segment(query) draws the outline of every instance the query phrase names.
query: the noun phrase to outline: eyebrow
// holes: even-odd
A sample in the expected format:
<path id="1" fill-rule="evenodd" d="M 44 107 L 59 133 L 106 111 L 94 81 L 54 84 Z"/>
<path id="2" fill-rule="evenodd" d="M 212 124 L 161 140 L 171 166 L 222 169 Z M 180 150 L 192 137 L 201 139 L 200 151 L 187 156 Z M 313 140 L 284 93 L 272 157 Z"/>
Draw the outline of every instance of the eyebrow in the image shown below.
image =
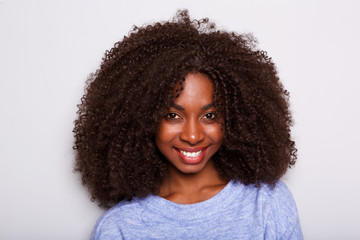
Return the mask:
<path id="1" fill-rule="evenodd" d="M 177 104 L 174 103 L 170 106 L 180 111 L 183 111 L 184 109 L 183 107 Z M 215 104 L 212 103 L 208 104 L 202 107 L 202 108 L 200 109 L 204 111 L 209 109 L 213 107 L 214 105 Z"/>
<path id="2" fill-rule="evenodd" d="M 212 103 L 208 104 L 202 107 L 201 109 L 204 110 L 204 111 L 209 109 L 213 107 L 214 105 L 215 104 Z"/>
<path id="3" fill-rule="evenodd" d="M 174 103 L 170 106 L 180 111 L 183 111 L 185 109 L 183 107 L 177 104 Z"/>

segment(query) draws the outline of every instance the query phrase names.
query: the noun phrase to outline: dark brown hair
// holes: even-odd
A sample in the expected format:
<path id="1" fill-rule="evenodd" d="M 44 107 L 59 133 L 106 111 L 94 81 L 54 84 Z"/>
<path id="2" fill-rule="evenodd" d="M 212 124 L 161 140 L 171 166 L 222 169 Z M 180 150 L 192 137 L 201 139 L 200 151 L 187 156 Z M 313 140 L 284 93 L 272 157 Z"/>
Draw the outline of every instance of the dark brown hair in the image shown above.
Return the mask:
<path id="1" fill-rule="evenodd" d="M 174 20 L 141 27 L 135 27 L 129 36 L 116 43 L 112 49 L 106 52 L 100 67 L 87 81 L 86 91 L 79 106 L 78 115 L 74 128 L 76 157 L 75 168 L 82 175 L 82 183 L 88 187 L 93 199 L 105 207 L 109 207 L 124 199 L 145 193 L 158 193 L 160 184 L 165 175 L 167 161 L 157 149 L 154 138 L 160 119 L 165 116 L 174 98 L 173 91 L 176 83 L 183 80 L 188 73 L 195 72 L 206 74 L 213 82 L 215 87 L 214 100 L 216 109 L 222 113 L 225 121 L 224 128 L 225 132 L 224 141 L 220 149 L 212 158 L 222 178 L 239 180 L 244 184 L 256 184 L 267 183 L 273 186 L 292 164 L 296 161 L 296 149 L 290 135 L 291 117 L 288 107 L 288 93 L 279 81 L 274 64 L 264 51 L 258 50 L 254 38 L 250 35 L 218 30 L 208 19 L 190 20 L 187 10 L 178 12 Z"/>

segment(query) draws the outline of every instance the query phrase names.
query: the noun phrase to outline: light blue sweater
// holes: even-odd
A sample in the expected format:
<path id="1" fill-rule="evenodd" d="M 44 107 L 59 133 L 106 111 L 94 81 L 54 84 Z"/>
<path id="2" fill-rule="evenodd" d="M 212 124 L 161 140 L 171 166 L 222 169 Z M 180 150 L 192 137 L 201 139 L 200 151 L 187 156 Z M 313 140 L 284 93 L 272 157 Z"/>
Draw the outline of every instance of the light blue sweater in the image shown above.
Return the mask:
<path id="1" fill-rule="evenodd" d="M 245 186 L 239 182 L 230 181 L 220 192 L 213 197 L 203 202 L 192 204 L 177 204 L 155 195 L 150 195 L 145 198 L 135 198 L 131 201 L 123 201 L 106 211 L 98 221 L 91 235 L 92 240 L 139 239 L 272 239 L 296 240 L 303 239 L 295 203 L 291 194 L 285 184 L 280 181 L 273 189 L 266 185 L 257 188 L 252 185 Z"/>

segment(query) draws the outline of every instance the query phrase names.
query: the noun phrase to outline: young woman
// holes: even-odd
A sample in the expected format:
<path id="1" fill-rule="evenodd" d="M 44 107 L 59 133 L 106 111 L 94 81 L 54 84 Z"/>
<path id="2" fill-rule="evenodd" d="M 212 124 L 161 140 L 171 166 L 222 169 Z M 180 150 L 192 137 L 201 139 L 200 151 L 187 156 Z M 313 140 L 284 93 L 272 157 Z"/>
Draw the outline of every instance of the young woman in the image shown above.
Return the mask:
<path id="1" fill-rule="evenodd" d="M 296 159 L 296 149 L 290 135 L 291 117 L 288 107 L 288 94 L 279 81 L 274 64 L 265 52 L 258 50 L 252 36 L 217 30 L 207 19 L 191 21 L 186 10 L 179 12 L 173 20 L 139 28 L 135 27 L 132 33 L 107 51 L 100 68 L 90 78 L 78 112 L 79 116 L 75 123 L 76 170 L 82 175 L 83 184 L 89 189 L 93 200 L 109 210 L 99 219 L 92 233 L 92 239 L 303 239 L 294 201 L 287 187 L 279 180 Z"/>

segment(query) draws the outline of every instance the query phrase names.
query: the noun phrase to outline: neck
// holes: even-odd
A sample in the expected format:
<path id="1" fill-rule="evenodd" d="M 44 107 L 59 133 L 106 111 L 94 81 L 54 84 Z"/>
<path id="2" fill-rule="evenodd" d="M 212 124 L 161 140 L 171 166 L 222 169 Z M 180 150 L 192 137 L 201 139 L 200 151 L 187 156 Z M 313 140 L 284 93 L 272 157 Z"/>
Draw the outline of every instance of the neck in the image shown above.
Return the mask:
<path id="1" fill-rule="evenodd" d="M 168 169 L 168 173 L 161 186 L 159 195 L 171 201 L 179 203 L 193 203 L 203 201 L 210 198 L 216 194 L 226 185 L 227 181 L 226 181 L 220 177 L 218 172 L 215 167 L 213 161 L 209 161 L 200 172 L 196 173 L 183 173 L 176 169 L 173 165 L 169 164 Z"/>

